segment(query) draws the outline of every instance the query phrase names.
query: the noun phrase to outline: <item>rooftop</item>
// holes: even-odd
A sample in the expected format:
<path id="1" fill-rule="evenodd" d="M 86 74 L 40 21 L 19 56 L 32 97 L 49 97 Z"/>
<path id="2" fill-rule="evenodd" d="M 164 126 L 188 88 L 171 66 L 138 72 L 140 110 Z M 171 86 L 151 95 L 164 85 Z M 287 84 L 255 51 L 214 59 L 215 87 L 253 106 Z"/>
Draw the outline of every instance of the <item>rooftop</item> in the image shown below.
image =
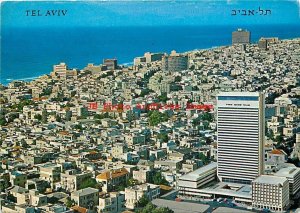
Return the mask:
<path id="1" fill-rule="evenodd" d="M 288 168 L 283 168 L 279 170 L 279 171 L 274 174 L 274 176 L 278 176 L 283 177 L 293 178 L 296 174 L 300 173 L 300 168 L 292 167 L 286 167 Z"/>
<path id="2" fill-rule="evenodd" d="M 99 179 L 102 179 L 107 180 L 112 179 L 123 176 L 127 175 L 129 172 L 124 168 L 119 168 L 121 169 L 117 169 L 109 171 L 104 172 L 100 174 L 95 178 Z"/>
<path id="3" fill-rule="evenodd" d="M 215 162 L 213 162 L 196 170 L 180 177 L 180 180 L 195 180 L 202 174 L 214 169 L 217 169 L 217 163 Z"/>
<path id="4" fill-rule="evenodd" d="M 180 213 L 187 212 L 187 210 L 191 213 L 205 212 L 206 211 L 209 209 L 209 205 L 200 204 L 196 203 L 184 202 L 180 202 L 168 200 L 160 199 L 156 199 L 152 201 L 153 204 L 159 207 L 167 207 L 174 211 L 174 213 Z"/>
<path id="5" fill-rule="evenodd" d="M 287 179 L 283 177 L 271 176 L 267 175 L 263 175 L 259 177 L 254 180 L 253 183 L 271 184 L 284 184 L 285 181 L 287 181 Z"/>
<path id="6" fill-rule="evenodd" d="M 90 187 L 89 187 L 87 188 L 86 188 L 76 191 L 72 193 L 74 196 L 83 196 L 88 195 L 94 193 L 98 193 L 98 190 Z"/>

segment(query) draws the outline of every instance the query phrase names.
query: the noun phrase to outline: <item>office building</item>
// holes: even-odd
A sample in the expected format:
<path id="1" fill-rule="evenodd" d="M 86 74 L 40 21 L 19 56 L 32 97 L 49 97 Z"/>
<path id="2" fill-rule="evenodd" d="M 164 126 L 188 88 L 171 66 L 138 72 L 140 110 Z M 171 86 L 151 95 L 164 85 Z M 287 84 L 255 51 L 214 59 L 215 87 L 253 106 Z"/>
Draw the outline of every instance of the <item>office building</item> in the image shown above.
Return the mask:
<path id="1" fill-rule="evenodd" d="M 255 179 L 252 183 L 252 205 L 254 208 L 263 209 L 268 209 L 272 211 L 283 211 L 287 209 L 289 205 L 289 183 L 287 179 L 283 177 L 280 177 L 263 175 Z"/>
<path id="2" fill-rule="evenodd" d="M 222 181 L 236 183 L 248 184 L 263 173 L 264 151 L 263 153 L 265 131 L 264 110 L 265 106 L 264 101 L 264 96 L 262 93 L 254 92 L 223 92 L 218 95 L 217 100 L 217 121 L 218 143 L 218 155 L 217 159 L 218 163 L 218 178 Z"/>
<path id="3" fill-rule="evenodd" d="M 289 187 L 290 197 L 294 197 L 295 196 L 299 193 L 300 189 L 300 168 L 294 167 L 287 167 L 281 169 L 273 175 L 275 176 L 282 177 L 288 178 L 287 179 L 289 183 Z"/>
<path id="4" fill-rule="evenodd" d="M 138 57 L 134 58 L 134 65 L 136 66 L 141 64 L 154 62 L 157 61 L 161 61 L 163 56 L 166 54 L 164 53 L 156 53 L 146 52 L 143 57 Z"/>
<path id="5" fill-rule="evenodd" d="M 178 71 L 187 70 L 188 68 L 188 56 L 186 55 L 176 53 L 176 51 L 172 51 L 170 55 L 166 55 L 162 57 L 162 70 L 165 71 L 173 71 L 171 72 Z"/>
<path id="6" fill-rule="evenodd" d="M 261 38 L 258 43 L 258 47 L 263 50 L 267 50 L 268 46 L 268 40 L 264 38 Z"/>
<path id="7" fill-rule="evenodd" d="M 161 61 L 163 56 L 166 54 L 162 53 L 155 53 L 147 52 L 144 54 L 145 60 L 146 58 L 146 63 L 150 63 L 156 61 Z"/>
<path id="8" fill-rule="evenodd" d="M 249 44 L 250 42 L 250 32 L 242 29 L 238 29 L 237 31 L 232 32 L 232 42 L 233 46 L 235 44 Z"/>
<path id="9" fill-rule="evenodd" d="M 217 164 L 218 163 L 213 162 L 209 164 L 198 169 L 194 171 L 179 177 L 178 182 L 179 195 L 186 195 L 191 196 L 199 194 L 200 195 L 199 189 L 203 186 L 207 184 L 216 180 Z"/>
<path id="10" fill-rule="evenodd" d="M 103 65 L 105 65 L 108 71 L 109 70 L 113 70 L 117 69 L 117 59 L 104 59 L 103 61 Z"/>

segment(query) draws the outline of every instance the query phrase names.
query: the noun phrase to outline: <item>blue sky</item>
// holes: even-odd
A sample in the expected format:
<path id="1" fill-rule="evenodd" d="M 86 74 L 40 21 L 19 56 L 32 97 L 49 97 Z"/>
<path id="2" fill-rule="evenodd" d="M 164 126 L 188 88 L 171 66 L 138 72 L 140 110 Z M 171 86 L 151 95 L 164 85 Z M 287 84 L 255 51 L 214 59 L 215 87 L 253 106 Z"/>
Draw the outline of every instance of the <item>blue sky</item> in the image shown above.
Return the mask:
<path id="1" fill-rule="evenodd" d="M 238 23 L 249 24 L 300 24 L 299 11 L 299 0 L 287 0 L 283 1 L 275 0 L 259 0 L 255 1 L 233 0 L 209 0 L 187 1 L 183 0 L 163 1 L 149 1 L 113 1 L 61 2 L 57 1 L 53 2 L 5 2 L 1 4 L 2 27 L 26 27 L 57 26 L 55 27 L 92 26 L 156 26 L 167 25 L 171 26 L 178 25 L 190 25 L 194 26 L 205 25 L 233 25 Z M 250 9 L 258 10 L 258 7 L 272 10 L 272 14 L 268 16 L 231 16 L 231 9 Z M 48 10 L 56 9 L 67 10 L 67 15 L 63 17 L 44 17 L 46 16 L 37 17 L 27 16 L 25 11 L 31 9 L 39 9 L 44 13 Z"/>

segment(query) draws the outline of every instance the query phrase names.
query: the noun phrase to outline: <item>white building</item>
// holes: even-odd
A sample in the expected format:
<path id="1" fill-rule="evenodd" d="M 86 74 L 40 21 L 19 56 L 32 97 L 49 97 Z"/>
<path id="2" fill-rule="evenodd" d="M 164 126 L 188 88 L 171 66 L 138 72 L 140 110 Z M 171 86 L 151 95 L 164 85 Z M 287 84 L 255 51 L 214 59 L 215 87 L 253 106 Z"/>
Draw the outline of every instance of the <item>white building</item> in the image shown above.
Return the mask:
<path id="1" fill-rule="evenodd" d="M 215 180 L 216 180 L 217 164 L 216 162 L 213 162 L 196 170 L 180 177 L 179 177 L 177 186 L 179 190 L 179 194 L 184 195 L 188 195 L 193 196 L 198 195 L 199 191 L 198 189 L 202 186 Z"/>
<path id="2" fill-rule="evenodd" d="M 132 186 L 125 189 L 125 195 L 126 205 L 125 203 L 126 208 L 130 209 L 134 209 L 136 206 L 139 200 L 144 196 L 146 196 L 150 201 L 159 197 L 160 193 L 160 186 L 146 183 L 146 184 Z"/>
<path id="3" fill-rule="evenodd" d="M 289 182 L 289 187 L 290 197 L 294 196 L 299 192 L 300 188 L 300 168 L 294 167 L 286 167 L 288 168 L 283 168 L 279 170 L 279 171 L 274 174 L 274 176 L 283 177 L 287 178 L 288 182 Z"/>
<path id="4" fill-rule="evenodd" d="M 98 212 L 103 213 L 116 213 L 124 211 L 125 197 L 124 192 L 109 192 L 111 193 L 106 193 L 102 195 L 100 195 L 99 199 L 99 203 Z"/>
<path id="5" fill-rule="evenodd" d="M 289 205 L 289 183 L 287 179 L 283 177 L 280 177 L 263 175 L 252 181 L 252 205 L 254 208 L 263 209 L 268 209 L 272 211 L 283 211 L 287 209 Z"/>
<path id="6" fill-rule="evenodd" d="M 264 118 L 264 95 L 257 92 L 223 92 L 218 95 L 217 100 L 217 120 L 218 142 L 218 176 L 221 181 L 237 183 L 251 184 L 251 181 L 263 173 L 263 169 L 264 153 L 263 154 L 265 125 Z"/>

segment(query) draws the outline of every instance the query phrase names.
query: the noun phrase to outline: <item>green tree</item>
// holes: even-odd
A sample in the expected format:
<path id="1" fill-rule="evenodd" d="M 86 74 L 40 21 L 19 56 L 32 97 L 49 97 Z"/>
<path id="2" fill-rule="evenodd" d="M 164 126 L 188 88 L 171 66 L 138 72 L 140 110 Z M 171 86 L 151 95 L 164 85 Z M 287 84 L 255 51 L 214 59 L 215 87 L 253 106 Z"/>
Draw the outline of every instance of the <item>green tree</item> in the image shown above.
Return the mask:
<path id="1" fill-rule="evenodd" d="M 52 88 L 47 88 L 43 89 L 43 91 L 41 95 L 42 96 L 49 96 L 52 92 Z"/>
<path id="2" fill-rule="evenodd" d="M 176 76 L 174 80 L 176 81 L 174 82 L 180 82 L 182 80 L 181 76 Z"/>
<path id="3" fill-rule="evenodd" d="M 173 213 L 175 212 L 170 209 L 166 207 L 159 207 L 159 208 L 155 205 L 150 202 L 142 209 L 139 209 L 135 212 L 140 213 Z"/>
<path id="4" fill-rule="evenodd" d="M 1 116 L 0 119 L 0 126 L 4 126 L 7 125 L 7 122 L 4 116 Z"/>
<path id="5" fill-rule="evenodd" d="M 75 201 L 73 199 L 72 201 L 70 197 L 67 197 L 65 203 L 65 205 L 69 208 L 75 205 Z"/>
<path id="6" fill-rule="evenodd" d="M 24 148 L 29 148 L 30 147 L 24 139 L 22 139 L 21 142 L 21 146 Z"/>
<path id="7" fill-rule="evenodd" d="M 201 117 L 202 117 L 203 120 L 211 122 L 213 119 L 213 115 L 211 113 L 207 112 L 203 113 Z"/>
<path id="8" fill-rule="evenodd" d="M 42 115 L 40 114 L 36 114 L 35 116 L 34 114 L 34 119 L 36 119 L 40 121 L 42 120 Z"/>
<path id="9" fill-rule="evenodd" d="M 277 143 L 282 143 L 283 141 L 283 136 L 281 135 L 279 135 L 275 137 L 274 141 L 279 142 Z"/>
<path id="10" fill-rule="evenodd" d="M 164 102 L 164 103 L 168 100 L 167 95 L 167 93 L 163 93 L 159 96 L 158 97 L 158 98 L 160 102 Z"/>
<path id="11" fill-rule="evenodd" d="M 152 110 L 154 111 L 149 111 L 149 114 L 148 112 L 150 126 L 155 126 L 162 122 L 168 121 L 169 117 L 167 113 L 162 113 L 156 110 Z"/>
<path id="12" fill-rule="evenodd" d="M 89 188 L 87 187 L 97 188 L 97 181 L 95 179 L 91 178 L 86 178 L 88 179 L 83 180 L 80 184 L 78 188 L 80 189 Z"/>
<path id="13" fill-rule="evenodd" d="M 67 112 L 66 110 L 66 114 L 65 117 L 66 121 L 71 121 L 72 113 L 72 111 L 68 110 Z"/>
<path id="14" fill-rule="evenodd" d="M 136 207 L 145 207 L 150 201 L 144 194 L 138 201 L 136 205 L 138 206 Z"/>
<path id="15" fill-rule="evenodd" d="M 157 185 L 169 185 L 169 182 L 164 178 L 166 177 L 162 176 L 161 172 L 156 172 L 152 179 L 153 179 L 153 183 Z"/>
<path id="16" fill-rule="evenodd" d="M 133 186 L 138 184 L 138 180 L 131 178 L 129 178 L 126 185 L 129 186 Z"/>
<path id="17" fill-rule="evenodd" d="M 42 123 L 47 123 L 47 118 L 48 114 L 46 110 L 43 110 L 42 113 L 42 120 L 41 118 Z"/>
<path id="18" fill-rule="evenodd" d="M 206 164 L 209 163 L 209 159 L 202 153 L 199 153 L 199 159 L 204 163 L 202 164 Z"/>
<path id="19" fill-rule="evenodd" d="M 62 120 L 60 116 L 58 115 L 56 115 L 56 120 L 57 122 L 61 122 Z"/>
<path id="20" fill-rule="evenodd" d="M 157 135 L 157 139 L 159 139 L 163 141 L 164 142 L 168 142 L 168 138 L 169 140 L 168 135 L 167 133 L 161 133 Z"/>

